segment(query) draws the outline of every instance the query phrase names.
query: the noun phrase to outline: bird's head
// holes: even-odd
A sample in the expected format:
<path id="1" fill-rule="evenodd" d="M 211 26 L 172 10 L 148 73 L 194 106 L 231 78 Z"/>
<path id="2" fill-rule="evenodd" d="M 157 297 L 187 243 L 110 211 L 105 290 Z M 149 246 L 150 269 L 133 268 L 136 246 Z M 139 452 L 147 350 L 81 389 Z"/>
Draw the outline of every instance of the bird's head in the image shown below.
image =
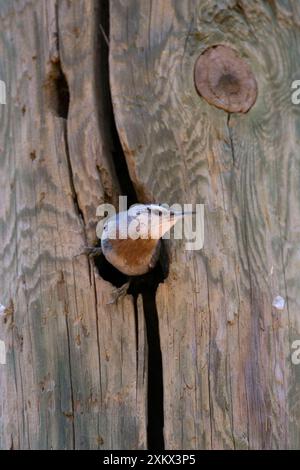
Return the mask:
<path id="1" fill-rule="evenodd" d="M 140 203 L 129 208 L 130 210 L 121 212 L 107 219 L 103 226 L 102 239 L 125 239 L 127 238 L 136 239 L 140 238 L 145 239 L 160 239 L 180 220 L 185 216 L 194 213 L 190 212 L 175 211 L 159 205 L 153 204 L 144 205 Z"/>
<path id="2" fill-rule="evenodd" d="M 129 230 L 131 229 L 139 234 L 139 238 L 160 239 L 180 220 L 186 215 L 192 214 L 194 212 L 187 212 L 177 211 L 155 204 L 148 204 L 146 205 L 138 204 L 133 206 L 128 210 L 129 224 Z"/>

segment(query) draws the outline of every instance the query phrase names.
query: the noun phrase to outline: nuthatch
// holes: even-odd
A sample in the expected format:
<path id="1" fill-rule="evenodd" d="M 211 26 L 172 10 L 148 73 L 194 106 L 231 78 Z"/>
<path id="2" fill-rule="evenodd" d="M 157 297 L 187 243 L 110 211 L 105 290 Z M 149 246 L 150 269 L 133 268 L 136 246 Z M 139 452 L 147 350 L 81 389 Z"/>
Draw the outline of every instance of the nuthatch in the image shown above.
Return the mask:
<path id="1" fill-rule="evenodd" d="M 107 219 L 104 225 L 101 240 L 101 247 L 88 248 L 87 251 L 90 255 L 95 256 L 103 254 L 107 261 L 125 275 L 130 276 L 139 276 L 145 274 L 155 267 L 159 257 L 161 239 L 165 233 L 169 231 L 176 223 L 186 215 L 194 213 L 192 212 L 186 212 L 174 211 L 159 205 L 152 204 L 146 205 L 139 204 L 131 207 L 128 211 L 121 212 Z M 118 297 L 127 292 L 130 282 L 129 282 L 117 290 Z"/>

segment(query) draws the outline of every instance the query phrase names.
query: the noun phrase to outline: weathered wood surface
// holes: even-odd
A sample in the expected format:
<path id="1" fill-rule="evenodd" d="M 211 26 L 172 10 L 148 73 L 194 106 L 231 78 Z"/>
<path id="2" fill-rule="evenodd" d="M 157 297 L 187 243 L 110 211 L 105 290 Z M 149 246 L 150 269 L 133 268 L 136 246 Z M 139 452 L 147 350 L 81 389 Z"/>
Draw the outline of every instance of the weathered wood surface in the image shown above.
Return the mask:
<path id="1" fill-rule="evenodd" d="M 7 83 L 7 105 L 0 107 L 0 303 L 7 307 L 0 319 L 0 339 L 6 343 L 6 365 L 0 365 L 0 448 L 26 449 L 65 448 L 144 448 L 146 444 L 145 418 L 146 382 L 144 326 L 139 300 L 139 355 L 137 364 L 134 308 L 132 298 L 128 297 L 117 306 L 106 305 L 111 296 L 112 286 L 100 278 L 91 262 L 84 256 L 75 257 L 86 244 L 95 242 L 96 208 L 101 202 L 114 202 L 119 194 L 118 184 L 112 163 L 113 148 L 109 132 L 110 120 L 106 80 L 105 41 L 100 38 L 99 24 L 103 14 L 101 2 L 94 1 L 0 0 L 0 78 Z M 69 108 L 62 78 L 63 73 L 68 84 L 70 97 Z"/>
<path id="2" fill-rule="evenodd" d="M 164 432 L 166 448 L 300 448 L 300 367 L 291 364 L 291 343 L 300 338 L 299 219 L 299 108 L 291 104 L 291 82 L 300 77 L 300 11 L 298 2 L 239 0 L 110 0 L 110 80 L 116 124 L 139 201 L 205 203 L 205 243 L 202 252 L 185 252 L 183 241 L 169 241 L 170 272 L 166 281 L 159 286 L 156 298 L 160 326 L 164 387 Z M 130 295 L 116 306 L 107 305 L 113 286 L 99 277 L 93 263 L 84 256 L 76 256 L 85 244 L 95 242 L 96 208 L 101 202 L 116 202 L 124 174 L 115 174 L 105 43 L 98 27 L 107 20 L 107 1 L 90 0 L 0 0 L 0 78 L 7 84 L 7 104 L 0 107 L 0 303 L 7 307 L 0 319 L 0 340 L 6 344 L 6 365 L 0 364 L 0 448 L 84 448 L 115 449 L 145 448 L 147 444 L 147 350 L 142 298 L 138 298 L 136 308 Z M 245 115 L 230 115 L 209 105 L 196 93 L 193 76 L 195 60 L 209 45 L 224 44 L 234 47 L 252 68 L 258 84 L 258 98 L 253 108 Z M 271 306 L 276 294 L 286 298 L 285 310 L 279 311 Z"/>
<path id="3" fill-rule="evenodd" d="M 159 287 L 157 297 L 163 365 L 164 383 L 165 443 L 167 449 L 221 448 L 300 448 L 299 366 L 291 364 L 291 343 L 300 337 L 300 296 L 299 255 L 300 230 L 299 163 L 299 108 L 291 103 L 291 82 L 300 77 L 300 10 L 298 1 L 214 0 L 111 0 L 110 5 L 110 80 L 116 122 L 132 178 L 140 199 L 169 203 L 205 203 L 205 248 L 199 252 L 186 252 L 183 243 L 175 241 L 168 244 L 170 253 L 170 275 Z M 248 114 L 230 115 L 211 106 L 197 95 L 193 79 L 195 61 L 206 48 L 218 44 L 231 45 L 249 63 L 258 83 L 258 99 Z M 280 295 L 287 301 L 283 311 L 272 308 L 273 297 Z"/>

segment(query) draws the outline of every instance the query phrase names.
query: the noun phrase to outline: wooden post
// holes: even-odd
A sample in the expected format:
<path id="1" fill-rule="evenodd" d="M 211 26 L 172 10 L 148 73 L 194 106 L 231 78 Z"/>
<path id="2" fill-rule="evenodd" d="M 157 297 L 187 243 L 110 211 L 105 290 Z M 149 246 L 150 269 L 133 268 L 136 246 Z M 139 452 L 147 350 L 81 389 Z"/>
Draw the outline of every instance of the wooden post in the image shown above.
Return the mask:
<path id="1" fill-rule="evenodd" d="M 214 0 L 177 0 L 163 1 L 113 0 L 110 6 L 110 79 L 116 121 L 131 176 L 142 198 L 168 203 L 205 203 L 205 227 L 204 250 L 185 252 L 184 243 L 170 242 L 170 271 L 167 280 L 159 286 L 156 298 L 163 362 L 164 388 L 165 448 L 188 449 L 299 448 L 299 366 L 292 365 L 292 342 L 300 337 L 299 216 L 299 108 L 291 103 L 291 82 L 300 77 L 298 54 L 300 42 L 298 2 L 254 1 L 219 2 Z M 229 113 L 208 103 L 198 95 L 194 81 L 194 68 L 199 57 L 207 48 L 218 45 L 231 46 L 249 66 L 257 83 L 258 93 L 254 106 L 246 113 Z M 283 311 L 272 307 L 273 301 L 278 295 L 286 300 Z"/>
<path id="2" fill-rule="evenodd" d="M 145 423 L 145 383 L 143 358 L 144 334 L 140 328 L 139 344 L 140 358 L 136 364 L 135 316 L 132 296 L 116 306 L 107 305 L 114 286 L 100 278 L 94 263 L 85 256 L 77 256 L 85 245 L 96 242 L 96 207 L 103 202 L 116 202 L 119 191 L 112 160 L 114 149 L 109 130 L 112 117 L 109 110 L 106 47 L 98 25 L 106 15 L 98 1 L 2 2 L 0 11 L 1 25 L 0 58 L 2 79 L 7 83 L 7 104 L 1 108 L 1 179 L 0 234 L 1 240 L 0 303 L 7 308 L 0 318 L 0 339 L 6 344 L 6 365 L 0 365 L 0 448 L 62 449 L 67 448 L 144 448 L 146 444 Z"/>
<path id="3" fill-rule="evenodd" d="M 6 85 L 6 103 L 0 106 L 0 449 L 139 449 L 162 447 L 169 449 L 257 449 L 300 448 L 299 367 L 291 362 L 292 342 L 300 338 L 299 216 L 299 108 L 291 102 L 291 82 L 300 78 L 298 60 L 300 11 L 296 2 L 240 0 L 235 2 L 211 0 L 90 0 L 0 1 L 0 78 Z M 115 281 L 99 264 L 81 254 L 84 246 L 96 244 L 96 207 L 102 203 L 117 204 L 119 194 L 129 194 L 131 202 L 189 203 L 205 205 L 205 247 L 199 251 L 185 251 L 185 240 L 165 241 L 170 266 L 166 280 L 157 269 L 147 284 L 114 305 L 109 304 Z M 195 88 L 195 66 L 202 53 L 212 46 L 231 47 L 253 75 L 253 99 L 236 113 L 219 104 Z M 234 90 L 241 77 L 230 78 L 229 89 Z M 284 301 L 283 307 L 275 300 L 279 295 Z M 222 81 L 222 92 L 228 90 Z"/>

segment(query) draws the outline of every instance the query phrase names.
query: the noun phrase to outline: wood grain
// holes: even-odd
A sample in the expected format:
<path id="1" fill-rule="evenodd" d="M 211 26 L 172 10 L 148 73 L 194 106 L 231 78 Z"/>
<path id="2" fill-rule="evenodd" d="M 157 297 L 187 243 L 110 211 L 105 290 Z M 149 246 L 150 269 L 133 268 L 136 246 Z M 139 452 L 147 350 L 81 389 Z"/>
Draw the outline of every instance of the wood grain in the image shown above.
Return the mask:
<path id="1" fill-rule="evenodd" d="M 300 76 L 299 56 L 300 44 L 300 9 L 297 1 L 191 0 L 112 0 L 110 4 L 110 79 L 116 122 L 131 176 L 141 199 L 164 203 L 205 203 L 205 248 L 198 252 L 185 252 L 183 243 L 172 241 L 168 244 L 171 260 L 170 273 L 166 282 L 160 285 L 157 296 L 164 370 L 165 414 L 165 443 L 167 449 L 243 449 L 300 448 L 299 403 L 300 369 L 291 362 L 291 342 L 300 337 L 299 310 L 300 306 L 299 249 L 300 234 L 299 161 L 299 108 L 291 103 L 291 83 Z M 245 115 L 229 114 L 208 104 L 196 94 L 193 78 L 194 65 L 199 55 L 208 47 L 217 44 L 230 45 L 250 65 L 258 85 L 258 98 L 252 109 Z M 271 304 L 275 295 L 280 295 L 287 301 L 283 311 L 276 310 Z"/>
<path id="2" fill-rule="evenodd" d="M 96 241 L 96 207 L 102 202 L 112 202 L 117 198 L 119 190 L 112 162 L 113 147 L 109 131 L 110 121 L 107 100 L 102 48 L 106 46 L 100 35 L 101 3 L 94 1 L 43 1 L 19 0 L 8 2 L 0 0 L 0 72 L 7 85 L 7 105 L 0 107 L 0 303 L 7 307 L 5 315 L 0 316 L 0 339 L 6 342 L 7 364 L 0 367 L 0 449 L 91 449 L 142 448 L 146 447 L 145 414 L 146 387 L 145 348 L 142 318 L 139 324 L 140 356 L 136 356 L 135 315 L 132 298 L 128 297 L 116 306 L 106 305 L 112 294 L 112 285 L 100 278 L 93 264 L 84 256 L 77 256 L 85 245 Z M 62 75 L 69 86 L 70 103 L 65 102 L 55 81 L 59 79 L 64 86 Z"/>

